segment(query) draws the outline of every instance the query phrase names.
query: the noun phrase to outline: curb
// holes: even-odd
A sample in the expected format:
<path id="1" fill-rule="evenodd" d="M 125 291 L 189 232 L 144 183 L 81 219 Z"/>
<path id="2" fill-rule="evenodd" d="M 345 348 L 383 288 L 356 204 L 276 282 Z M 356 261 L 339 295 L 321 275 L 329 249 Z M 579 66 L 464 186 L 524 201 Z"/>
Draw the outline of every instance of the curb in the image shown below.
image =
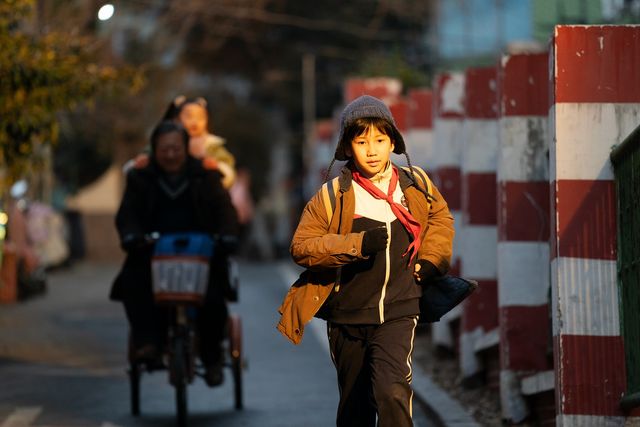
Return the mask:
<path id="1" fill-rule="evenodd" d="M 480 427 L 480 424 L 463 408 L 461 404 L 450 397 L 446 392 L 436 385 L 421 367 L 413 362 L 413 370 L 412 387 L 417 398 L 434 419 L 440 427 Z"/>

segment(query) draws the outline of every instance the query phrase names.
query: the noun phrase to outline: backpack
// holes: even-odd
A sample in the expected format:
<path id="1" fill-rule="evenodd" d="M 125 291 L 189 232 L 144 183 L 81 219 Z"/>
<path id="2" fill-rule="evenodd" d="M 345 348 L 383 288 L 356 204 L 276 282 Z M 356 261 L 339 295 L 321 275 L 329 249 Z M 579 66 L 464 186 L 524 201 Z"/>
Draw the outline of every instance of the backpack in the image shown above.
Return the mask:
<path id="1" fill-rule="evenodd" d="M 330 224 L 336 204 L 336 195 L 339 189 L 338 186 L 338 176 L 324 183 L 321 188 L 321 194 L 326 211 L 328 222 Z M 424 170 L 416 166 L 412 166 L 413 176 L 419 176 L 424 188 L 422 188 L 416 181 L 416 185 L 419 190 L 424 193 L 428 204 L 431 205 L 432 200 L 436 200 L 432 194 L 432 185 L 430 179 Z M 408 167 L 401 167 L 407 174 L 411 175 L 411 169 Z"/>

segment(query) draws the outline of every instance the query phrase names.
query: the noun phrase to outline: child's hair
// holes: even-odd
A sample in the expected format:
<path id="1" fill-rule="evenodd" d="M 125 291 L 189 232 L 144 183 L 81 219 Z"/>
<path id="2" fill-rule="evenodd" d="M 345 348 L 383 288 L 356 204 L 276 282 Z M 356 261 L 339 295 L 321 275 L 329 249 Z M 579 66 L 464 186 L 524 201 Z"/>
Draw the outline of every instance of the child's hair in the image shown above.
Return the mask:
<path id="1" fill-rule="evenodd" d="M 202 97 L 189 98 L 183 95 L 179 95 L 170 103 L 165 112 L 162 119 L 163 121 L 176 120 L 184 107 L 189 104 L 195 104 L 200 106 L 206 110 L 208 116 L 207 101 Z"/>
<path id="2" fill-rule="evenodd" d="M 346 149 L 345 145 L 350 143 L 357 137 L 364 134 L 369 128 L 374 127 L 383 134 L 389 136 L 394 146 L 397 142 L 394 136 L 397 134 L 393 125 L 386 119 L 378 117 L 361 117 L 363 118 L 358 118 L 349 123 L 343 130 L 341 139 L 338 143 L 342 145 L 339 149 L 342 153 L 346 153 Z M 336 160 L 335 155 L 327 169 L 324 179 L 324 183 L 328 180 L 331 169 Z M 411 162 L 407 152 L 403 149 L 402 154 L 404 154 L 407 160 L 407 164 L 411 167 Z M 411 174 L 413 178 L 413 171 L 411 168 Z M 404 141 L 402 146 L 404 147 Z"/>
<path id="3" fill-rule="evenodd" d="M 393 126 L 385 119 L 377 117 L 365 117 L 356 119 L 344 128 L 342 144 L 350 144 L 355 138 L 364 134 L 369 129 L 373 127 L 385 135 L 389 136 L 391 142 L 395 144 L 395 140 Z M 348 148 L 343 146 L 343 149 Z"/>
<path id="4" fill-rule="evenodd" d="M 169 133 L 176 132 L 180 135 L 183 142 L 188 153 L 189 141 L 189 136 L 186 130 L 179 124 L 174 121 L 168 120 L 163 120 L 156 126 L 152 132 L 150 139 L 151 148 L 151 152 L 154 153 L 156 149 L 159 138 L 161 136 Z"/>

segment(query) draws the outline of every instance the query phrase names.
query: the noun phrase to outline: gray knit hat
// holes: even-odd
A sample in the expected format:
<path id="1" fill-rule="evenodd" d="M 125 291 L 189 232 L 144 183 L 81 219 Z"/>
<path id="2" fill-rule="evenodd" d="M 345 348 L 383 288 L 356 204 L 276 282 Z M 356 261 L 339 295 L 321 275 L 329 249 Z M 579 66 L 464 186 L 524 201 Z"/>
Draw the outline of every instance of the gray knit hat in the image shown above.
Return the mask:
<path id="1" fill-rule="evenodd" d="M 334 157 L 336 160 L 343 161 L 348 160 L 345 150 L 345 144 L 349 142 L 343 140 L 345 128 L 352 124 L 357 119 L 370 117 L 383 119 L 390 123 L 394 133 L 390 136 L 394 144 L 394 148 L 393 152 L 397 154 L 403 154 L 405 151 L 405 144 L 402 136 L 397 128 L 393 117 L 389 109 L 380 99 L 367 95 L 363 95 L 350 102 L 344 109 L 340 118 L 340 132 L 337 146 Z"/>

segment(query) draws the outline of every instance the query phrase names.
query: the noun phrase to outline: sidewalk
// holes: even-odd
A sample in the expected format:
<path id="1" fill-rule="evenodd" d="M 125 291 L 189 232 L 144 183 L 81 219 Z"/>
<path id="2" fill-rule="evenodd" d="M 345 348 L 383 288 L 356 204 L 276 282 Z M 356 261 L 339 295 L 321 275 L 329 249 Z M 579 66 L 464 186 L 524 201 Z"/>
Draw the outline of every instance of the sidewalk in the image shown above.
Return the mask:
<path id="1" fill-rule="evenodd" d="M 427 352 L 431 351 L 430 344 L 424 331 L 417 330 L 414 346 L 413 367 L 413 378 L 412 385 L 416 398 L 426 409 L 434 419 L 438 420 L 441 427 L 479 427 L 481 426 L 458 401 L 451 397 L 447 392 L 434 382 L 428 372 L 431 367 L 427 365 L 433 362 L 431 357 L 425 357 Z"/>
<path id="2" fill-rule="evenodd" d="M 77 327 L 88 322 L 102 331 L 110 331 L 109 325 L 114 322 L 124 323 L 124 315 L 116 304 L 106 304 L 108 285 L 117 272 L 118 266 L 86 263 L 81 263 L 68 270 L 63 270 L 50 275 L 50 292 L 40 298 L 36 298 L 24 304 L 1 306 L 0 315 L 0 353 L 6 358 L 39 363 L 57 364 L 64 367 L 87 369 L 97 373 L 97 366 L 102 366 L 99 370 L 102 374 L 121 374 L 122 368 L 121 354 L 101 350 L 106 332 L 96 338 L 94 351 L 71 351 L 79 342 L 88 343 L 85 328 Z M 440 427 L 471 427 L 480 426 L 463 406 L 434 381 L 430 374 L 438 361 L 432 356 L 426 326 L 420 326 L 416 334 L 413 361 L 413 385 L 416 401 Z M 283 279 L 281 285 L 285 286 L 297 278 L 297 271 L 290 262 L 275 266 Z M 310 334 L 318 334 L 318 341 L 326 345 L 325 323 L 315 318 L 309 329 Z M 109 336 L 108 343 L 124 338 Z M 437 368 L 444 369 L 444 365 L 436 365 Z M 61 323 L 65 325 L 74 327 L 60 327 Z M 78 340 L 78 335 L 82 335 L 82 340 Z M 21 332 L 16 334 L 18 328 Z"/>

